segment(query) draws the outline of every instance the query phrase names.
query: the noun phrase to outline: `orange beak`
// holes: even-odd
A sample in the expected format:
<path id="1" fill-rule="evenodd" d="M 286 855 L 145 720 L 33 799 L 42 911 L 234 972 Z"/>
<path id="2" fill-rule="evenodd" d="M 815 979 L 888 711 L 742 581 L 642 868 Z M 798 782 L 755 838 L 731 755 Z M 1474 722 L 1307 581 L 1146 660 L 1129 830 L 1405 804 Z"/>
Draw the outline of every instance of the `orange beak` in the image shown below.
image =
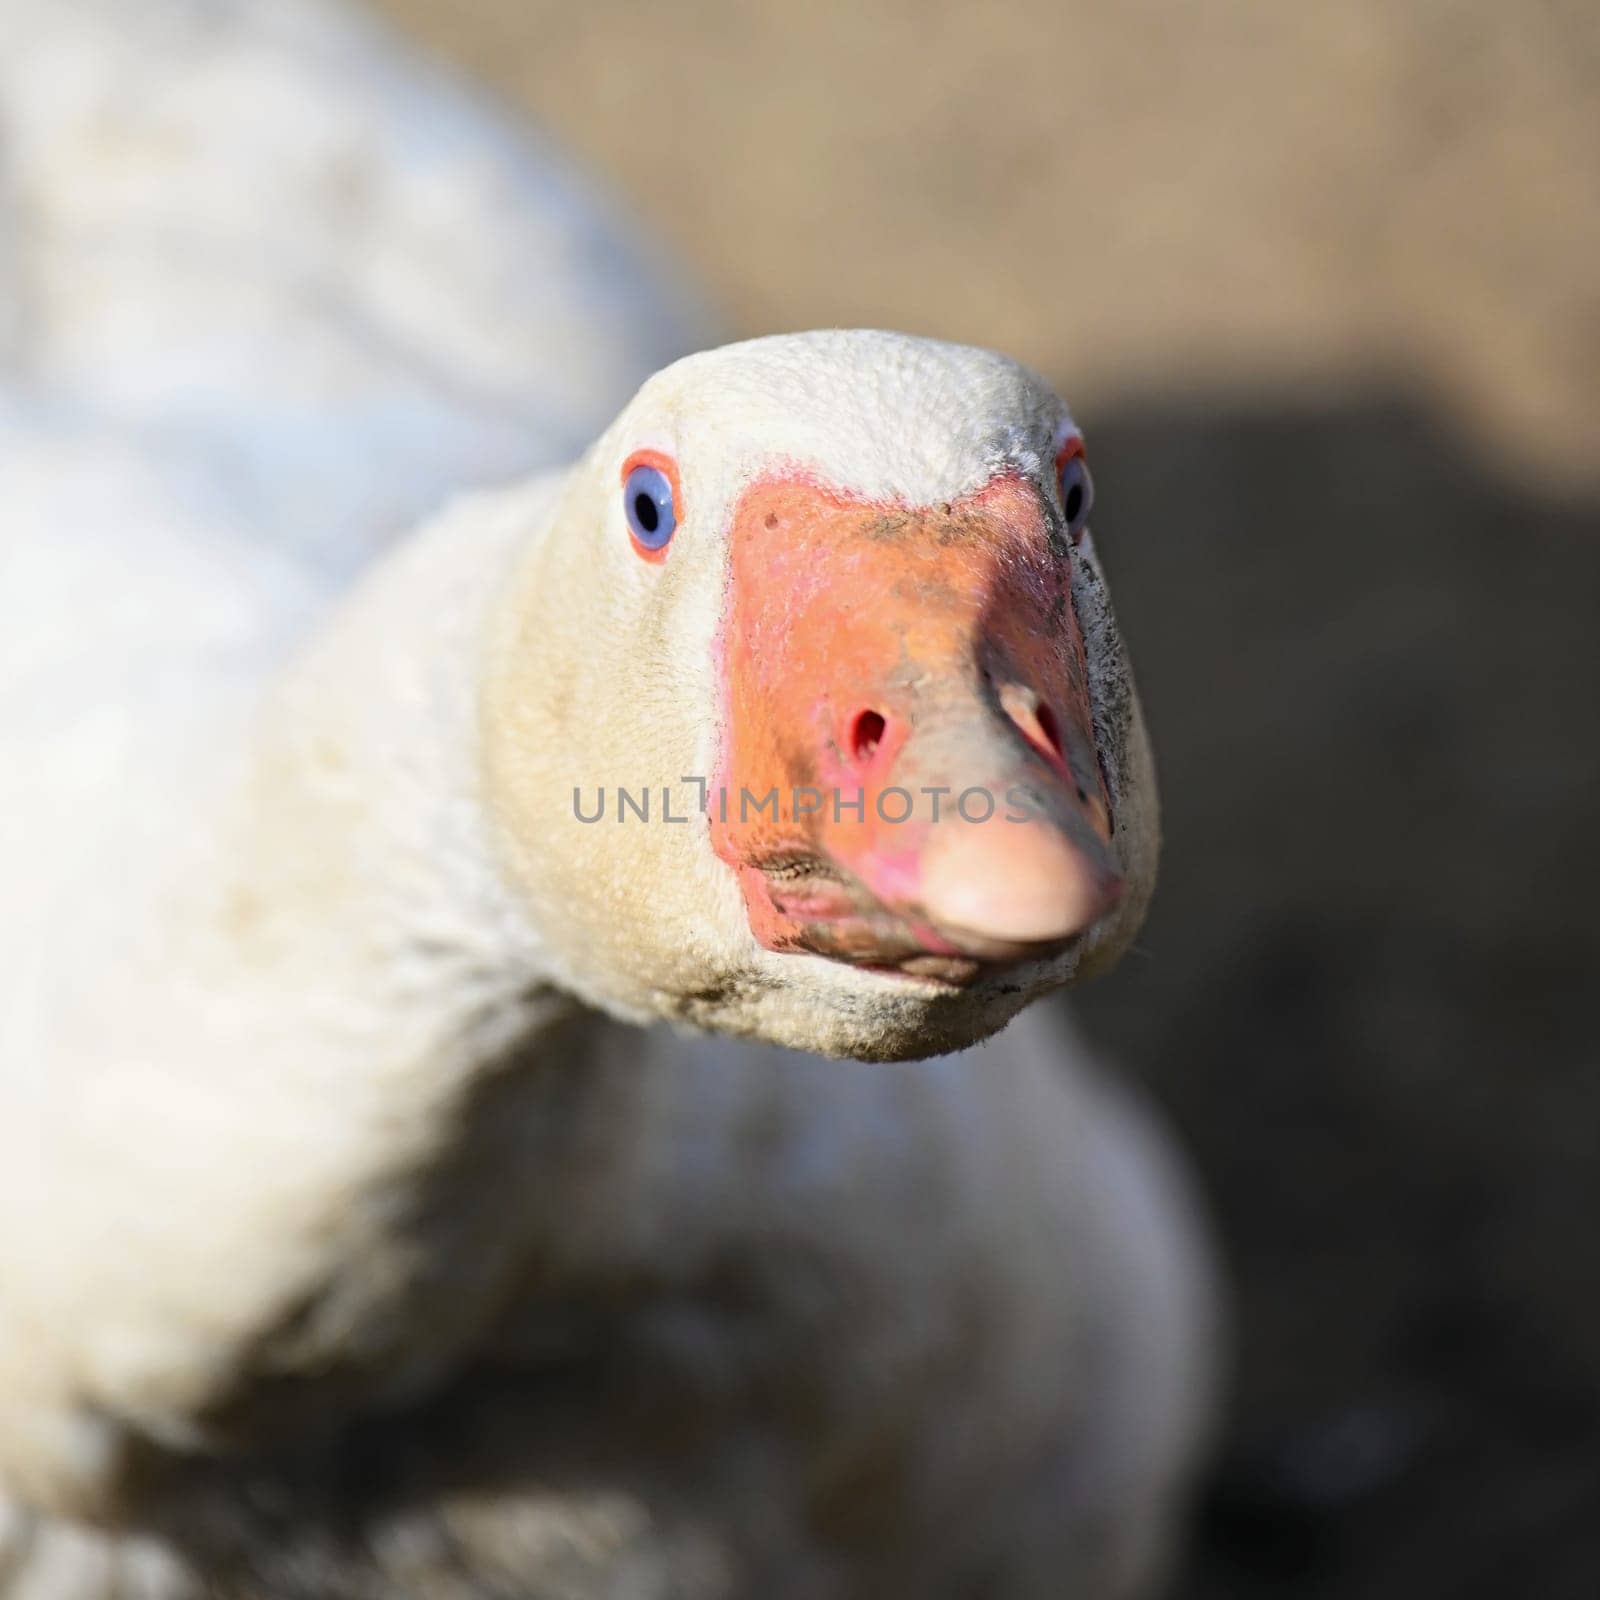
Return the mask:
<path id="1" fill-rule="evenodd" d="M 720 772 L 710 800 L 713 848 L 738 872 L 754 936 L 770 950 L 805 950 L 869 966 L 962 983 L 987 963 L 1047 955 L 1088 930 L 1115 906 L 1122 890 L 1092 726 L 1083 641 L 1071 599 L 1070 549 L 1056 511 L 1032 482 L 1009 472 L 961 501 L 924 509 L 855 500 L 796 477 L 766 478 L 744 492 L 733 517 L 728 598 L 720 644 L 727 707 Z"/>

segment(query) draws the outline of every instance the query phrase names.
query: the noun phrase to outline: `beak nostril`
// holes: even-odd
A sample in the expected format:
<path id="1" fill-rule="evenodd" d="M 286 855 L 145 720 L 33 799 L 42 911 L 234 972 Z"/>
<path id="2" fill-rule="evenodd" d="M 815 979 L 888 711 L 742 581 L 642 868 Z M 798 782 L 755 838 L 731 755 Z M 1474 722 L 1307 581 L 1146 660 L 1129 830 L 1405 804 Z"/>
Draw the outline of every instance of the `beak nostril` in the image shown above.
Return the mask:
<path id="1" fill-rule="evenodd" d="M 1039 729 L 1051 750 L 1059 758 L 1064 758 L 1064 751 L 1059 726 L 1053 709 L 1047 704 L 1041 701 L 1037 706 L 1035 714 Z"/>
<path id="2" fill-rule="evenodd" d="M 864 710 L 857 716 L 851 730 L 850 745 L 853 756 L 859 762 L 868 762 L 876 752 L 886 732 L 887 726 L 885 718 L 874 710 Z"/>
<path id="3" fill-rule="evenodd" d="M 1062 732 L 1054 709 L 1033 690 L 1020 683 L 1009 682 L 1000 687 L 999 698 L 1001 707 L 1029 745 L 1058 767 L 1064 769 L 1068 766 Z"/>

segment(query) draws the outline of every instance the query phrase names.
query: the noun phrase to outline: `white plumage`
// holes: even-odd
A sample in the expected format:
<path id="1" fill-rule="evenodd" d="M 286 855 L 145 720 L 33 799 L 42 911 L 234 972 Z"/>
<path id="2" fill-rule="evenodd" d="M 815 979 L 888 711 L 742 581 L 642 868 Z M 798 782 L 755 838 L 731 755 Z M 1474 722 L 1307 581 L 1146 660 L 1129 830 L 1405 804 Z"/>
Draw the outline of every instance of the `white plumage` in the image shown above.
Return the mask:
<path id="1" fill-rule="evenodd" d="M 618 520 L 616 464 L 634 446 L 674 452 L 699 528 L 723 527 L 743 487 L 772 461 L 916 504 L 966 494 L 1003 464 L 1036 477 L 1064 412 L 1034 378 L 996 357 L 882 335 L 836 334 L 739 346 L 668 369 L 602 434 L 635 385 L 702 335 L 698 313 L 551 156 L 357 19 L 327 5 L 226 0 L 0 0 L 0 480 L 7 494 L 0 545 L 0 961 L 0 1591 L 10 1600 L 185 1593 L 203 1566 L 241 1595 L 927 1593 L 974 1578 L 1008 1594 L 1124 1594 L 1158 1570 L 1210 1408 L 1210 1294 L 1181 1181 L 1146 1120 L 1051 1019 L 1033 1017 L 963 1056 L 869 1068 L 604 1021 L 574 1002 L 841 1053 L 899 1056 L 990 1033 L 1033 991 L 981 990 L 952 1021 L 925 989 L 754 944 L 730 877 L 694 829 L 563 834 L 553 801 L 578 780 L 712 769 L 720 716 L 712 674 L 723 562 L 709 533 L 654 575 L 632 558 Z M 1110 762 L 1124 865 L 1145 885 L 1156 829 L 1140 732 L 1091 544 L 1075 580 L 1099 710 L 1132 718 Z M 354 574 L 451 494 L 564 462 L 600 434 L 578 467 L 458 503 L 344 598 Z M 1070 975 L 1065 959 L 1028 969 L 1033 990 Z"/>

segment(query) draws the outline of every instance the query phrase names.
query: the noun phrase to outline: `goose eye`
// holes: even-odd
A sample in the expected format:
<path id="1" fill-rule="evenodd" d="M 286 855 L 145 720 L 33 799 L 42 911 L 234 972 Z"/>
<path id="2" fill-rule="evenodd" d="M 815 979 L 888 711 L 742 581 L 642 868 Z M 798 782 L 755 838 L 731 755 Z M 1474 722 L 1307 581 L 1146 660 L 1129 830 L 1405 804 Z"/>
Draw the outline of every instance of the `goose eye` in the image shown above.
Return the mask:
<path id="1" fill-rule="evenodd" d="M 1059 471 L 1059 485 L 1062 508 L 1066 519 L 1069 537 L 1074 545 L 1081 541 L 1093 500 L 1093 483 L 1086 464 L 1081 454 L 1071 454 L 1062 461 Z"/>
<path id="2" fill-rule="evenodd" d="M 672 536 L 678 522 L 673 485 L 666 472 L 652 464 L 642 463 L 635 466 L 625 475 L 623 490 L 626 517 L 634 540 L 644 552 L 662 551 Z"/>

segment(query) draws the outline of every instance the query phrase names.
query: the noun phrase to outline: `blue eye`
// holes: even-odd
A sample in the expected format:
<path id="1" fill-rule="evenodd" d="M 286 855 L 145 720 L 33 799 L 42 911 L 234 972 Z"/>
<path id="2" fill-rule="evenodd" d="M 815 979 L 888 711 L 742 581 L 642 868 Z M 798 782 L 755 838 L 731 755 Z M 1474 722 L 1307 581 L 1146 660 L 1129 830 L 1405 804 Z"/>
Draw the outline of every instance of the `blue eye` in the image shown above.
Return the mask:
<path id="1" fill-rule="evenodd" d="M 666 473 L 654 465 L 640 463 L 628 473 L 624 482 L 625 513 L 634 539 L 645 551 L 658 551 L 664 548 L 673 535 L 678 520 L 672 484 Z"/>
<path id="2" fill-rule="evenodd" d="M 1080 454 L 1073 454 L 1063 461 L 1059 473 L 1059 484 L 1062 506 L 1070 539 L 1074 545 L 1081 541 L 1093 499 L 1093 483 L 1084 459 Z"/>

